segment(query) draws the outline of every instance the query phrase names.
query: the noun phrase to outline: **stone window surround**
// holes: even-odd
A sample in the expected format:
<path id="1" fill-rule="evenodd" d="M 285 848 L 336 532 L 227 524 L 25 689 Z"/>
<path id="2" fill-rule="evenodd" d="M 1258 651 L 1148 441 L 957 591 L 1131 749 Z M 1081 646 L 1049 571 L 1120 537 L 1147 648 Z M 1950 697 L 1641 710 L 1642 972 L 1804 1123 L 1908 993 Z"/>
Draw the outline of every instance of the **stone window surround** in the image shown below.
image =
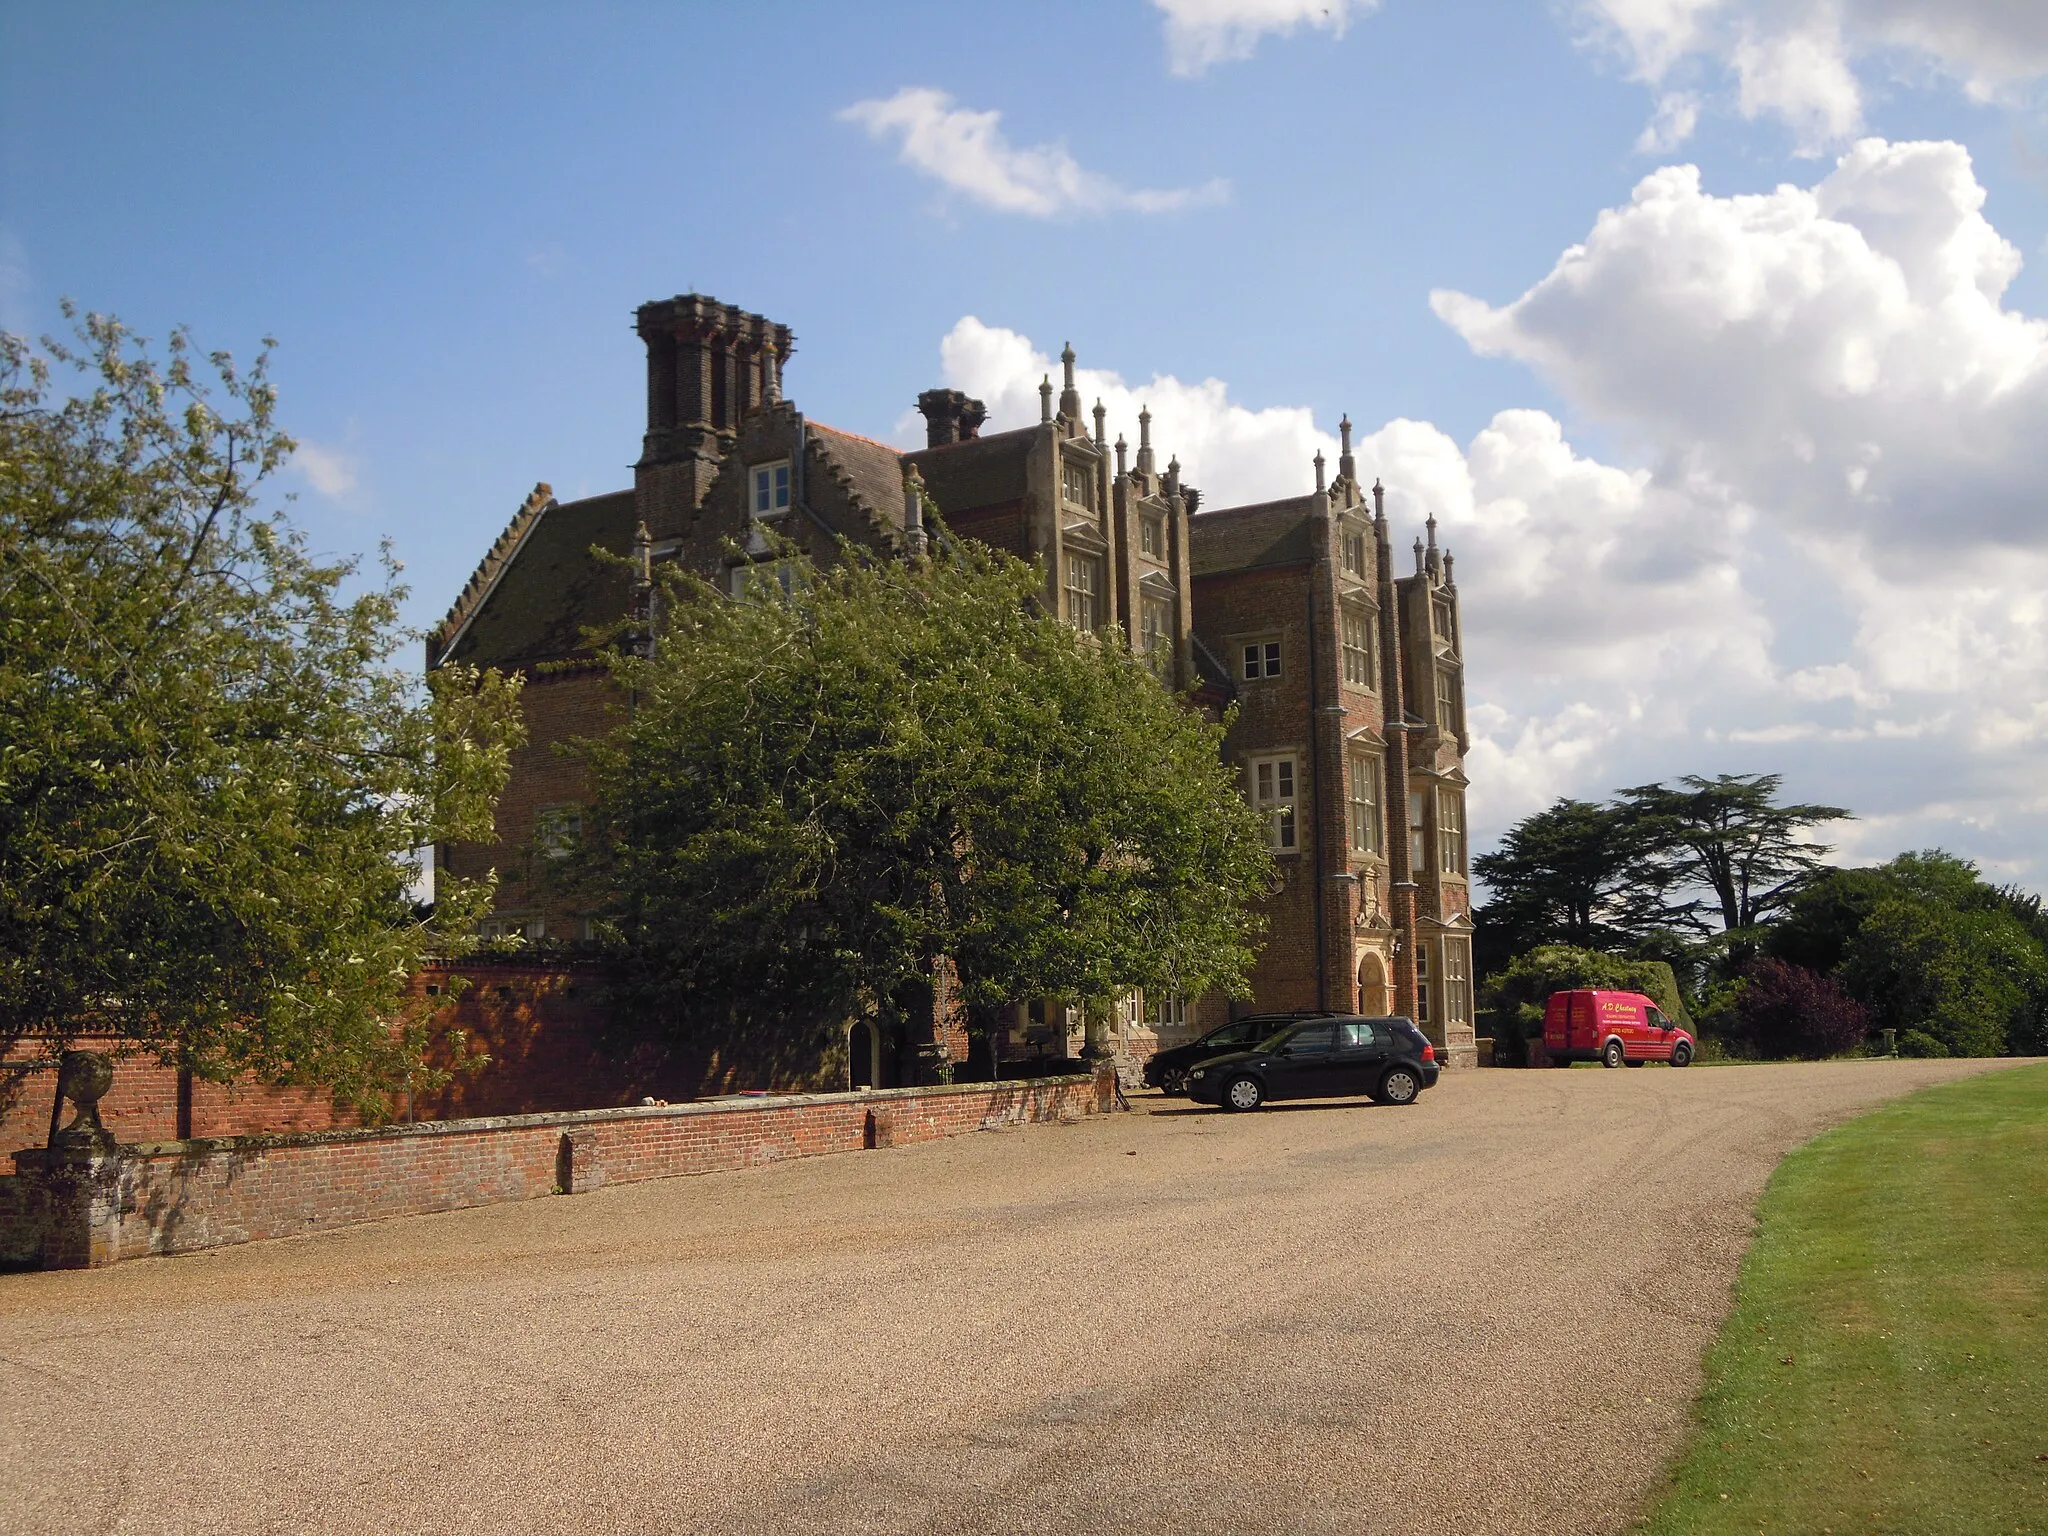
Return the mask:
<path id="1" fill-rule="evenodd" d="M 1269 850 L 1277 854 L 1292 855 L 1301 852 L 1299 805 L 1300 790 L 1299 753 L 1293 750 L 1252 753 L 1245 758 L 1246 787 L 1251 803 L 1266 819 Z"/>
<path id="2" fill-rule="evenodd" d="M 1230 653 L 1234 659 L 1233 672 L 1239 684 L 1274 681 L 1284 676 L 1284 651 L 1282 635 L 1278 631 L 1235 636 L 1228 642 Z"/>
<path id="3" fill-rule="evenodd" d="M 792 506 L 792 460 L 785 458 L 748 465 L 748 506 L 750 515 L 757 518 L 779 517 L 789 512 Z"/>

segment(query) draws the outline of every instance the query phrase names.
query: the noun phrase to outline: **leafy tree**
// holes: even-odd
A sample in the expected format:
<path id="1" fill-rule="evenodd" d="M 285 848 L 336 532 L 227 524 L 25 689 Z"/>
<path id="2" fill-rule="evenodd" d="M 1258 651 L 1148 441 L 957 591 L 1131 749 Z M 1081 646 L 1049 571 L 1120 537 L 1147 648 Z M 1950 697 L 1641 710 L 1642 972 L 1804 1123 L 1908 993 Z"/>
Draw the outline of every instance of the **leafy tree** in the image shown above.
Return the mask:
<path id="1" fill-rule="evenodd" d="M 1863 1042 L 1869 1025 L 1867 1011 L 1830 976 L 1768 956 L 1758 956 L 1747 967 L 1734 1007 L 1739 1041 L 1758 1055 L 1771 1058 L 1792 1057 L 1817 1060 L 1845 1053 Z"/>
<path id="2" fill-rule="evenodd" d="M 610 666 L 636 705 L 619 734 L 586 745 L 593 783 L 592 832 L 570 870 L 619 965 L 622 1001 L 674 1033 L 744 1031 L 757 1050 L 780 1041 L 787 1064 L 809 1059 L 848 1016 L 905 1019 L 920 1011 L 942 958 L 970 1008 L 1039 995 L 1095 1002 L 1134 986 L 1186 994 L 1245 985 L 1255 924 L 1248 907 L 1272 879 L 1262 826 L 1219 754 L 1220 730 L 1166 692 L 1121 644 L 1085 637 L 1033 610 L 1039 574 L 1009 557 L 948 540 L 929 562 L 877 562 L 848 546 L 830 570 L 800 569 L 793 591 L 738 602 L 687 572 L 670 572 L 664 622 L 650 654 L 615 653 Z"/>
<path id="3" fill-rule="evenodd" d="M 1879 903 L 1900 893 L 1898 881 L 1886 870 L 1871 868 L 1825 870 L 1797 892 L 1767 931 L 1761 946 L 1765 955 L 1814 971 L 1831 974 L 1839 967 L 1855 935 Z"/>
<path id="4" fill-rule="evenodd" d="M 371 1108 L 420 1062 L 420 1030 L 405 1025 L 404 982 L 430 948 L 458 952 L 489 892 L 444 881 L 431 913 L 413 907 L 414 850 L 445 837 L 486 835 L 517 723 L 513 684 L 443 671 L 430 690 L 391 663 L 403 639 L 388 555 L 383 582 L 358 592 L 353 563 L 318 561 L 282 514 L 260 510 L 257 498 L 294 446 L 276 426 L 263 357 L 245 374 L 222 352 L 201 360 L 180 331 L 160 364 L 113 319 L 74 316 L 77 345 L 0 335 L 0 1041 L 109 1033 L 210 1079 L 251 1071 L 273 1080 L 326 1085 Z M 57 391 L 61 375 L 76 377 L 78 394 Z"/>
<path id="5" fill-rule="evenodd" d="M 1779 805 L 1774 802 L 1783 778 L 1778 774 L 1722 775 L 1710 779 L 1688 774 L 1672 789 L 1658 782 L 1622 791 L 1621 801 L 1634 815 L 1639 833 L 1675 884 L 1697 884 L 1712 893 L 1726 934 L 1745 935 L 1786 905 L 1822 868 L 1828 847 L 1806 839 L 1807 829 L 1852 815 L 1844 808 L 1818 804 Z"/>
<path id="6" fill-rule="evenodd" d="M 2023 1035 L 2039 1016 L 2040 999 L 2048 997 L 2048 956 L 2015 919 L 2001 911 L 1970 911 L 1933 901 L 1897 895 L 1878 904 L 1849 944 L 1842 969 L 1842 982 L 1868 1006 L 1874 1025 L 1927 1035 L 1942 1046 L 1941 1055 L 1988 1056 L 2005 1052 L 2014 1025 Z"/>
<path id="7" fill-rule="evenodd" d="M 1491 895 L 1484 910 L 1486 923 L 1498 930 L 1511 954 L 1539 945 L 1558 944 L 1582 948 L 1627 948 L 1692 922 L 1692 904 L 1672 905 L 1665 900 L 1667 881 L 1663 866 L 1649 857 L 1650 846 L 1628 808 L 1563 798 L 1511 827 L 1496 850 L 1474 859 L 1474 870 Z"/>

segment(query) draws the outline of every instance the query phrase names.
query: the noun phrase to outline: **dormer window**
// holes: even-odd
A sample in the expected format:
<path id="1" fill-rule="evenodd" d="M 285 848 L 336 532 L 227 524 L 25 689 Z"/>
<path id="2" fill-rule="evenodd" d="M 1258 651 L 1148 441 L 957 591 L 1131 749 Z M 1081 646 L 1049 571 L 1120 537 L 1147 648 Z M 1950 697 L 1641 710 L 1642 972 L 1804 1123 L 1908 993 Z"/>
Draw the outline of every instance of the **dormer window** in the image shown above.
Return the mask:
<path id="1" fill-rule="evenodd" d="M 1164 561 L 1166 557 L 1166 547 L 1164 519 L 1147 515 L 1141 517 L 1139 523 L 1139 536 L 1140 552 L 1143 556 Z"/>
<path id="2" fill-rule="evenodd" d="M 1367 577 L 1366 535 L 1359 531 L 1347 531 L 1343 537 L 1343 567 L 1346 574 L 1362 580 Z"/>
<path id="3" fill-rule="evenodd" d="M 1083 508 L 1092 508 L 1094 475 L 1091 465 L 1072 459 L 1062 459 L 1062 493 L 1067 502 Z"/>
<path id="4" fill-rule="evenodd" d="M 752 467 L 752 512 L 755 517 L 773 517 L 787 512 L 791 504 L 791 463 L 787 460 Z"/>

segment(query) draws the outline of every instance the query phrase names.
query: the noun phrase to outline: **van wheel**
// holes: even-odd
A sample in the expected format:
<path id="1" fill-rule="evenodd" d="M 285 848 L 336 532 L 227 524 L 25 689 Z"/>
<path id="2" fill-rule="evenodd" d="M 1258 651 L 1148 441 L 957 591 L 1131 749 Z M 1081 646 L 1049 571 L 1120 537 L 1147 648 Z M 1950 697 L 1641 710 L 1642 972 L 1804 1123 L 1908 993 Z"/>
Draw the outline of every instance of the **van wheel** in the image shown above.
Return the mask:
<path id="1" fill-rule="evenodd" d="M 1260 1108 L 1263 1101 L 1263 1091 L 1257 1080 L 1248 1076 L 1242 1076 L 1233 1079 L 1225 1088 L 1221 1101 L 1224 1108 L 1233 1111 L 1251 1111 Z"/>
<path id="2" fill-rule="evenodd" d="M 1394 1067 L 1383 1076 L 1373 1097 L 1380 1103 L 1395 1106 L 1406 1105 L 1415 1102 L 1421 1090 L 1421 1084 L 1415 1073 L 1406 1067 Z"/>
<path id="3" fill-rule="evenodd" d="M 1604 1066 L 1611 1069 L 1622 1067 L 1626 1060 L 1623 1044 L 1619 1039 L 1608 1041 L 1602 1052 L 1602 1061 Z"/>
<path id="4" fill-rule="evenodd" d="M 1682 1068 L 1690 1065 L 1693 1059 L 1692 1048 L 1682 1040 L 1674 1046 L 1671 1062 L 1672 1066 Z"/>

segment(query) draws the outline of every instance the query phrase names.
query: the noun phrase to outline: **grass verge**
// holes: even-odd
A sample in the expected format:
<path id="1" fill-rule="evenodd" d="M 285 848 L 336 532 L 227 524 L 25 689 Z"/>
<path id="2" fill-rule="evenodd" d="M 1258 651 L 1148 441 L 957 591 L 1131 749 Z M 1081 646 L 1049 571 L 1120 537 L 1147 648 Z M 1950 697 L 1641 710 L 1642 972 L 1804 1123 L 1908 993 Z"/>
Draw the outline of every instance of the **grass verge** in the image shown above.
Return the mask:
<path id="1" fill-rule="evenodd" d="M 1919 1536 L 2048 1531 L 2048 1066 L 2008 1070 L 1923 1091 L 1833 1130 L 1793 1152 L 1774 1174 L 1759 1208 L 1759 1231 L 1741 1272 L 1734 1309 L 1708 1356 L 1694 1439 L 1661 1499 L 1637 1527 L 1656 1533 L 1896 1532 Z"/>

